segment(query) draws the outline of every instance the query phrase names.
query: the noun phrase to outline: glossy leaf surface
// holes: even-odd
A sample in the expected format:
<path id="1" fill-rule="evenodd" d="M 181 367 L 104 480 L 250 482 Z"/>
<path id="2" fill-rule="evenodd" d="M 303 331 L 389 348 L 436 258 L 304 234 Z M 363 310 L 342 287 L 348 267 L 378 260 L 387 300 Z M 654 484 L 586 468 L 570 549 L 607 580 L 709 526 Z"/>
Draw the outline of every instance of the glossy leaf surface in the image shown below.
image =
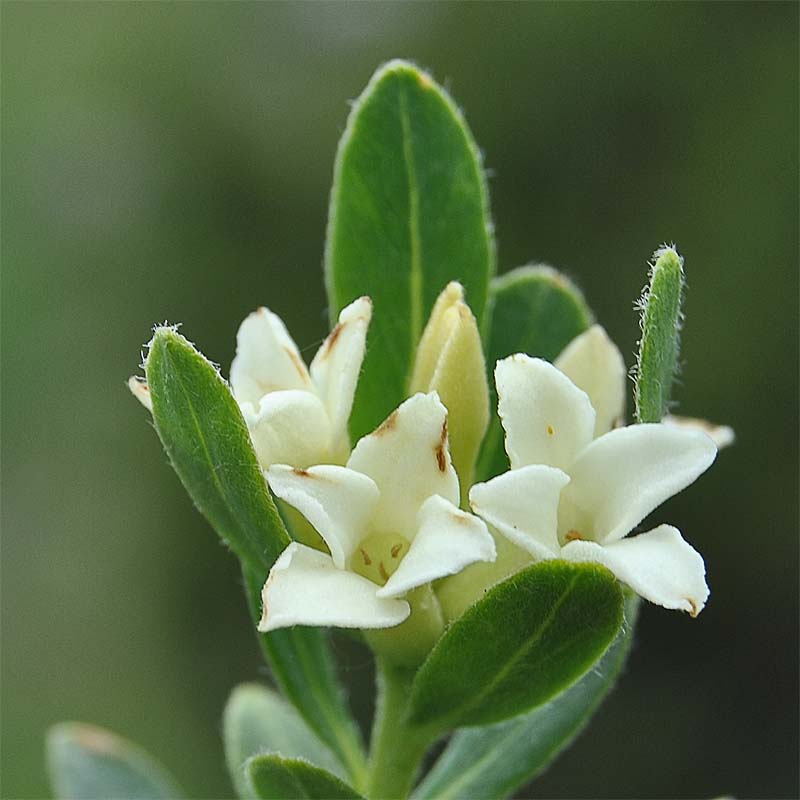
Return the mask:
<path id="1" fill-rule="evenodd" d="M 276 755 L 261 755 L 248 760 L 246 767 L 248 779 L 256 798 L 263 800 L 359 800 L 360 796 L 356 791 L 332 774 L 303 760 L 283 758 Z"/>
<path id="2" fill-rule="evenodd" d="M 492 410 L 496 409 L 496 395 L 493 372 L 497 360 L 519 352 L 553 361 L 571 340 L 587 329 L 592 321 L 592 314 L 579 290 L 563 275 L 550 267 L 539 265 L 519 268 L 491 281 L 491 316 L 487 357 Z M 493 413 L 480 457 L 477 474 L 480 481 L 500 474 L 508 469 L 508 462 L 503 443 L 503 431 L 497 414 Z"/>
<path id="3" fill-rule="evenodd" d="M 63 723 L 50 728 L 47 738 L 47 762 L 54 794 L 58 800 L 164 800 L 183 796 L 174 780 L 160 764 L 138 746 L 102 728 L 82 723 Z"/>
<path id="4" fill-rule="evenodd" d="M 622 621 L 622 589 L 609 571 L 595 564 L 572 564 L 561 561 L 545 561 L 526 568 L 489 591 L 484 599 L 469 608 L 444 634 L 418 672 L 412 686 L 410 715 L 412 722 L 444 729 L 466 725 L 483 725 L 511 718 L 546 702 L 580 678 L 614 640 Z"/>
<path id="5" fill-rule="evenodd" d="M 151 397 L 154 424 L 171 462 L 196 506 L 207 518 L 216 532 L 241 560 L 265 578 L 271 566 L 290 540 L 269 492 L 251 444 L 250 436 L 236 402 L 217 369 L 181 335 L 171 328 L 159 328 L 154 335 L 146 362 L 146 375 Z"/>
<path id="6" fill-rule="evenodd" d="M 351 420 L 351 431 L 357 438 L 374 429 L 406 396 L 415 350 L 435 299 L 449 281 L 457 280 L 465 287 L 467 300 L 480 325 L 485 315 L 489 280 L 494 271 L 495 254 L 488 207 L 488 195 L 479 152 L 460 112 L 446 92 L 425 72 L 405 61 L 391 61 L 378 70 L 354 105 L 338 150 L 330 206 L 325 259 L 328 296 L 332 318 L 354 298 L 367 293 L 374 302 L 374 314 L 369 333 L 367 353 Z"/>
<path id="7" fill-rule="evenodd" d="M 598 663 L 581 680 L 546 704 L 525 715 L 487 727 L 462 729 L 455 734 L 434 766 L 413 794 L 415 800 L 457 800 L 464 797 L 505 798 L 545 769 L 581 732 L 619 677 L 632 643 L 639 601 L 636 595 L 629 593 L 625 603 L 625 623 L 614 642 Z"/>

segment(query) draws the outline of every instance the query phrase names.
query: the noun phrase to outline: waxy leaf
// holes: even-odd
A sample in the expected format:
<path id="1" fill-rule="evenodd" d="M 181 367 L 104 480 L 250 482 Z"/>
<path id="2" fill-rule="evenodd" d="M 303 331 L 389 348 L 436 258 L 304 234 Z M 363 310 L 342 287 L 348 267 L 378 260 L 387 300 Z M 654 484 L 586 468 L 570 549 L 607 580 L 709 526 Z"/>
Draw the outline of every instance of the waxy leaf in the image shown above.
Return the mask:
<path id="1" fill-rule="evenodd" d="M 571 340 L 586 330 L 592 322 L 592 314 L 579 290 L 564 275 L 545 265 L 520 267 L 491 281 L 491 316 L 487 362 L 492 408 L 497 407 L 493 371 L 497 361 L 515 353 L 523 353 L 553 361 Z M 479 480 L 486 480 L 508 470 L 508 461 L 504 448 L 502 427 L 498 416 L 493 413 L 478 464 L 477 475 Z"/>
<path id="2" fill-rule="evenodd" d="M 576 738 L 613 687 L 621 672 L 631 646 L 640 598 L 629 592 L 625 602 L 625 623 L 614 642 L 598 663 L 581 680 L 546 704 L 525 715 L 490 726 L 460 730 L 452 738 L 432 769 L 414 792 L 415 800 L 457 800 L 468 797 L 489 800 L 511 797 L 514 791 L 540 773 Z"/>
<path id="3" fill-rule="evenodd" d="M 241 798 L 252 798 L 256 796 L 245 775 L 245 763 L 251 756 L 268 753 L 275 753 L 288 758 L 301 758 L 342 777 L 342 767 L 332 753 L 317 737 L 299 715 L 295 709 L 274 691 L 255 684 L 242 684 L 233 691 L 226 706 L 223 718 L 223 730 L 226 760 L 235 787 Z"/>
<path id="4" fill-rule="evenodd" d="M 252 447 L 250 437 L 234 397 L 214 366 L 173 328 L 159 328 L 153 337 L 145 366 L 155 426 L 171 462 L 192 499 L 221 538 L 230 545 L 242 563 L 249 605 L 255 626 L 260 616 L 260 590 L 273 563 L 290 540 L 270 494 Z M 363 769 L 364 758 L 357 729 L 351 718 L 339 688 L 326 633 L 313 629 L 295 629 L 258 636 L 277 682 L 316 733 L 338 754 L 353 773 Z"/>
<path id="5" fill-rule="evenodd" d="M 450 280 L 457 280 L 465 287 L 467 300 L 480 326 L 485 314 L 489 280 L 494 271 L 495 256 L 486 185 L 479 152 L 463 118 L 450 97 L 428 74 L 407 62 L 391 61 L 378 70 L 353 106 L 337 154 L 330 205 L 325 258 L 327 289 L 332 319 L 348 303 L 364 293 L 372 298 L 375 311 L 369 333 L 367 353 L 350 424 L 355 438 L 370 432 L 406 397 L 415 351 L 434 301 Z"/>
<path id="6" fill-rule="evenodd" d="M 165 800 L 183 796 L 174 780 L 160 764 L 138 746 L 104 729 L 83 723 L 63 723 L 50 728 L 47 737 L 47 763 L 54 795 L 59 800 Z"/>
<path id="7" fill-rule="evenodd" d="M 250 759 L 246 766 L 247 777 L 256 798 L 263 800 L 360 800 L 361 796 L 356 791 L 332 774 L 303 760 L 285 758 L 275 755 L 260 755 Z"/>
<path id="8" fill-rule="evenodd" d="M 639 344 L 634 393 L 637 423 L 656 423 L 661 421 L 668 411 L 673 381 L 676 372 L 680 343 L 682 293 L 684 284 L 683 259 L 673 247 L 664 247 L 654 253 L 654 261 L 651 267 L 650 282 L 640 301 L 642 334 Z"/>
<path id="9" fill-rule="evenodd" d="M 270 494 L 253 450 L 249 434 L 236 401 L 216 368 L 183 337 L 170 327 L 158 328 L 151 342 L 145 366 L 155 427 L 173 466 L 198 509 L 205 515 L 217 533 L 242 561 L 265 578 L 271 566 L 290 540 Z"/>
<path id="10" fill-rule="evenodd" d="M 528 567 L 489 591 L 485 598 L 468 609 L 444 634 L 420 668 L 411 687 L 411 722 L 443 729 L 464 725 L 484 725 L 513 717 L 546 702 L 575 682 L 604 652 L 616 636 L 622 621 L 623 602 L 621 588 L 611 573 L 597 564 L 575 564 L 552 560 Z"/>

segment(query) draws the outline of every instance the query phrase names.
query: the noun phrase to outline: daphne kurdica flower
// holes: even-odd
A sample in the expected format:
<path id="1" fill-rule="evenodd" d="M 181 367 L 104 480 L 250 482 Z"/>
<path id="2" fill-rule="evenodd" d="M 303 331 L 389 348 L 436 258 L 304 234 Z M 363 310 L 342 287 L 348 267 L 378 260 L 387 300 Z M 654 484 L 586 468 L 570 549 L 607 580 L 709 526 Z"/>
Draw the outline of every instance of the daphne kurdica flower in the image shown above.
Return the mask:
<path id="1" fill-rule="evenodd" d="M 357 628 L 384 628 L 398 625 L 409 616 L 410 606 L 403 598 L 409 591 L 456 572 L 477 561 L 492 561 L 495 557 L 495 542 L 481 519 L 458 508 L 459 486 L 447 443 L 447 412 L 436 393 L 416 394 L 404 402 L 380 427 L 357 443 L 345 466 L 323 465 L 303 469 L 281 464 L 271 466 L 265 473 L 274 494 L 301 512 L 318 531 L 329 550 L 328 554 L 293 541 L 274 564 L 262 591 L 263 615 L 258 629 L 265 631 L 293 625 L 309 625 Z"/>
<path id="2" fill-rule="evenodd" d="M 655 507 L 693 482 L 716 459 L 717 447 L 709 436 L 697 429 L 661 424 L 643 424 L 611 429 L 614 420 L 622 413 L 617 358 L 601 329 L 592 329 L 572 353 L 566 351 L 558 360 L 589 392 L 581 390 L 561 370 L 545 361 L 518 353 L 497 363 L 495 373 L 500 413 L 511 470 L 489 481 L 474 485 L 469 493 L 472 509 L 501 534 L 537 559 L 558 558 L 602 563 L 642 597 L 670 609 L 682 609 L 695 616 L 702 610 L 709 593 L 702 556 L 683 539 L 677 528 L 667 525 L 624 539 Z M 588 369 L 602 361 L 611 369 Z M 593 359 L 586 357 L 589 348 L 595 351 Z M 598 398 L 596 410 L 589 395 Z"/>
<path id="3" fill-rule="evenodd" d="M 368 297 L 360 297 L 341 311 L 337 325 L 323 343 L 307 369 L 296 345 L 280 318 L 266 308 L 261 308 L 249 315 L 240 326 L 237 336 L 237 351 L 231 367 L 230 383 L 250 432 L 259 461 L 265 468 L 277 462 L 299 467 L 322 463 L 344 463 L 350 451 L 347 424 L 364 355 L 367 330 L 373 305 Z"/>

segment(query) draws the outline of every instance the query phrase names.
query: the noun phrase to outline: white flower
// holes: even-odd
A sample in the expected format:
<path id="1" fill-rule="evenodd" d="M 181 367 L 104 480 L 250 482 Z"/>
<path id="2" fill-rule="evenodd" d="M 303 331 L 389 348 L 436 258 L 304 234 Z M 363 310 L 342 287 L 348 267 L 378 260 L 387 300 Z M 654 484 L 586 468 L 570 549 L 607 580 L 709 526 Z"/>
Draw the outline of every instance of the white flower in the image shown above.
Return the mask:
<path id="1" fill-rule="evenodd" d="M 342 310 L 337 325 L 320 347 L 308 369 L 281 319 L 264 307 L 249 315 L 241 325 L 237 334 L 237 351 L 231 367 L 230 383 L 252 437 L 257 456 L 263 468 L 275 463 L 286 463 L 299 467 L 322 463 L 342 463 L 349 453 L 348 420 L 365 349 L 366 334 L 371 316 L 372 305 L 369 297 L 361 297 Z"/>
<path id="2" fill-rule="evenodd" d="M 641 596 L 666 608 L 681 609 L 697 616 L 708 596 L 703 559 L 672 526 L 663 525 L 629 539 L 622 539 L 656 507 L 694 481 L 715 459 L 717 447 L 705 433 L 659 424 L 643 424 L 608 430 L 621 409 L 616 390 L 618 367 L 613 368 L 604 382 L 601 369 L 590 368 L 590 364 L 615 364 L 616 358 L 600 338 L 597 328 L 583 342 L 593 339 L 598 349 L 593 362 L 565 352 L 559 361 L 581 374 L 584 382 L 596 381 L 589 388 L 602 410 L 597 415 L 589 396 L 554 365 L 519 353 L 496 363 L 495 377 L 511 470 L 470 490 L 471 508 L 500 533 L 538 559 L 557 558 L 602 563 Z"/>
<path id="3" fill-rule="evenodd" d="M 304 470 L 275 464 L 266 473 L 270 487 L 277 496 L 300 511 L 318 531 L 329 548 L 330 556 L 293 541 L 276 560 L 262 592 L 263 616 L 258 629 L 265 631 L 298 624 L 358 628 L 382 628 L 396 626 L 407 618 L 411 610 L 402 596 L 412 589 L 457 572 L 469 564 L 495 558 L 495 544 L 483 521 L 457 507 L 459 496 L 458 479 L 451 462 L 447 441 L 446 410 L 435 393 L 415 395 L 403 403 L 378 429 L 358 442 L 345 466 L 315 466 Z"/>

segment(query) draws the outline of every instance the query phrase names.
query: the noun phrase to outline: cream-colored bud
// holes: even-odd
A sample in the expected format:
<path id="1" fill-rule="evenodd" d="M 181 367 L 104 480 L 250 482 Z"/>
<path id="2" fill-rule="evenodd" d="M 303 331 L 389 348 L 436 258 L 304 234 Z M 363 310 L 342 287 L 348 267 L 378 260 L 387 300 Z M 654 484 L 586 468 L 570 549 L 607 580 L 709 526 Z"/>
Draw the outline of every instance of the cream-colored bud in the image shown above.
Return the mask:
<path id="1" fill-rule="evenodd" d="M 489 393 L 482 345 L 475 317 L 465 302 L 463 286 L 456 282 L 450 282 L 438 297 L 420 341 L 409 388 L 410 393 L 437 391 L 448 412 L 448 428 L 452 460 L 462 485 L 462 500 L 466 501 L 466 494 L 471 483 L 477 455 L 489 421 Z"/>

